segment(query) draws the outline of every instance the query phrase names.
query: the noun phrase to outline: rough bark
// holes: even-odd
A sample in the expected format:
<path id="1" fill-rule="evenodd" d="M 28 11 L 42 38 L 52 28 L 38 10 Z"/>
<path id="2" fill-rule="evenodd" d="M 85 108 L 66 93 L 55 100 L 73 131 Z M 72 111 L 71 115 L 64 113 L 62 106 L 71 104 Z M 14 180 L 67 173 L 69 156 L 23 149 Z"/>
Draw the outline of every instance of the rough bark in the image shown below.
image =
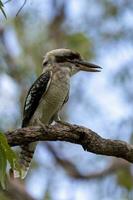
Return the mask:
<path id="1" fill-rule="evenodd" d="M 81 145 L 82 146 L 84 150 L 97 154 L 105 155 L 109 156 L 113 156 L 117 157 L 122 158 L 132 163 L 133 161 L 133 145 L 129 144 L 126 142 L 118 140 L 114 140 L 102 138 L 102 137 L 90 129 L 81 126 L 69 124 L 65 124 L 58 124 L 41 127 L 30 127 L 17 129 L 6 133 L 7 139 L 10 146 L 15 146 L 24 144 L 36 141 L 64 141 L 72 143 Z"/>

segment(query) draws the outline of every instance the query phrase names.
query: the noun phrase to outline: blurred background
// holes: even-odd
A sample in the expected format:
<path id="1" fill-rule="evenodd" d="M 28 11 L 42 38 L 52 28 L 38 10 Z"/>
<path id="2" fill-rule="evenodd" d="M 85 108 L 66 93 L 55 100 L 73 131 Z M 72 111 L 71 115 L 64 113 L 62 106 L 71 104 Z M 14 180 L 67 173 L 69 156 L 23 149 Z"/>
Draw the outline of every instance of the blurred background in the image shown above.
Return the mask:
<path id="1" fill-rule="evenodd" d="M 121 139 L 133 144 L 133 57 L 133 2 L 130 0 L 34 0 L 27 0 L 22 10 L 15 16 L 24 2 L 20 0 L 5 2 L 4 9 L 7 15 L 7 21 L 0 12 L 0 94 L 0 129 L 3 131 L 11 130 L 21 126 L 22 114 L 25 96 L 28 90 L 31 85 L 41 72 L 43 56 L 47 51 L 57 48 L 69 48 L 78 51 L 86 59 L 103 67 L 102 73 L 90 74 L 83 72 L 76 75 L 72 78 L 70 96 L 68 103 L 64 108 L 61 114 L 63 119 L 71 123 L 85 126 L 97 132 L 103 137 L 113 139 Z M 121 159 L 97 155 L 83 151 L 81 146 L 64 142 L 40 142 L 35 153 L 31 168 L 24 183 L 26 189 L 31 196 L 38 200 L 133 200 L 133 169 L 131 165 L 125 161 Z"/>

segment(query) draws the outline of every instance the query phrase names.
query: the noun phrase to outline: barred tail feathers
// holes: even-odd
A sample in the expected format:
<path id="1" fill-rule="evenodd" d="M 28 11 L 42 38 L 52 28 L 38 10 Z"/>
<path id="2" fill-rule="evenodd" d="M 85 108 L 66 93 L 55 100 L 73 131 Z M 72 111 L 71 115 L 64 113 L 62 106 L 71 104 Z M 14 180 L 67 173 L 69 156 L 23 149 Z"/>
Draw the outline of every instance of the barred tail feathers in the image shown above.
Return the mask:
<path id="1" fill-rule="evenodd" d="M 33 142 L 35 143 L 31 143 L 26 145 L 22 145 L 21 148 L 20 156 L 19 161 L 21 169 L 21 178 L 24 179 L 27 174 L 28 171 L 30 166 L 33 155 L 34 154 L 37 143 L 38 142 Z M 20 176 L 20 175 L 16 170 L 14 173 L 14 178 L 19 178 Z"/>

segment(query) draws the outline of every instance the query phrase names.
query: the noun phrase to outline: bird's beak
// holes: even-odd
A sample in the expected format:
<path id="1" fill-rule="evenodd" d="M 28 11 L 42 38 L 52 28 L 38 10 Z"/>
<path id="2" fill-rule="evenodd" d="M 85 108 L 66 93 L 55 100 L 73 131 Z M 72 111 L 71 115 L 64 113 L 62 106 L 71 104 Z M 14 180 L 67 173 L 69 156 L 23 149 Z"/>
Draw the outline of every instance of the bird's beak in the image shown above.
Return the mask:
<path id="1" fill-rule="evenodd" d="M 100 72 L 102 68 L 100 66 L 90 63 L 86 61 L 78 60 L 80 61 L 76 61 L 76 65 L 77 63 L 79 68 L 81 71 L 94 72 Z"/>

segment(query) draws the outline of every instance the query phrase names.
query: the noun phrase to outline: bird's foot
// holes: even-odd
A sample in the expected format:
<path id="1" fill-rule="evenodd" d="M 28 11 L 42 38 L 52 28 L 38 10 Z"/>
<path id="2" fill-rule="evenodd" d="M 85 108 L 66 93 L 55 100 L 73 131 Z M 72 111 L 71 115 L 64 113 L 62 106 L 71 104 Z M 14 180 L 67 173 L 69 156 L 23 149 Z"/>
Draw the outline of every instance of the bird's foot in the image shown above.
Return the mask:
<path id="1" fill-rule="evenodd" d="M 46 127 L 46 125 L 44 125 L 38 118 L 37 122 L 39 126 L 43 129 L 47 128 Z"/>
<path id="2" fill-rule="evenodd" d="M 67 122 L 62 121 L 60 120 L 56 120 L 56 123 L 58 123 L 62 125 L 68 126 L 71 125 Z"/>

